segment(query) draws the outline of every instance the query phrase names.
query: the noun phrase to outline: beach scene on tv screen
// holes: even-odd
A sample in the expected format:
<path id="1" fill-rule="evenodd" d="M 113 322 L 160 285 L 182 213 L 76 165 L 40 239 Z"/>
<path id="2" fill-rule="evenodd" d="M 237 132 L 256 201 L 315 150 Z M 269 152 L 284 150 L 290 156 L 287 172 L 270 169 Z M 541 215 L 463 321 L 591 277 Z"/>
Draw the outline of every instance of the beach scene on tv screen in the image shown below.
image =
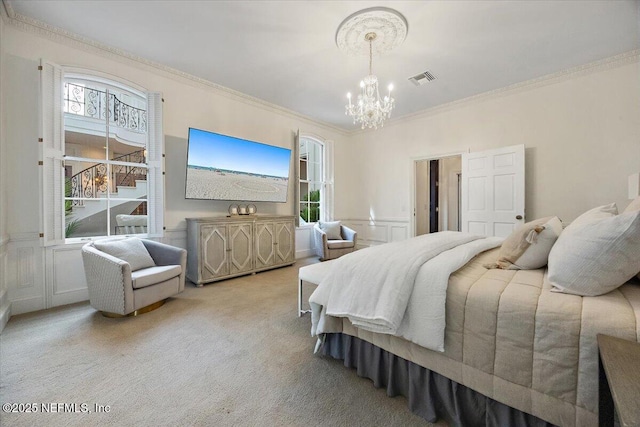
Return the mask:
<path id="1" fill-rule="evenodd" d="M 291 151 L 287 149 L 190 128 L 185 197 L 189 199 L 206 199 L 240 201 L 255 201 L 286 202 L 288 187 L 290 156 Z"/>

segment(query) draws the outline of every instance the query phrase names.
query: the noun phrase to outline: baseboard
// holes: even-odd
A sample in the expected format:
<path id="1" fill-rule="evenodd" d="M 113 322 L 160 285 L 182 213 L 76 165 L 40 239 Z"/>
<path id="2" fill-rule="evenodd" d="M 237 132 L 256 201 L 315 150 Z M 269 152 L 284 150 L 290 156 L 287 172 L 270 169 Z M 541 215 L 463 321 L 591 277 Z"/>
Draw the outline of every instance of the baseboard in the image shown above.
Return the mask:
<path id="1" fill-rule="evenodd" d="M 11 315 L 11 308 L 12 304 L 8 297 L 8 292 L 6 289 L 0 297 L 0 333 L 2 332 L 8 321 Z"/>
<path id="2" fill-rule="evenodd" d="M 307 249 L 303 250 L 300 250 L 296 251 L 295 257 L 296 259 L 300 259 L 310 257 L 315 255 L 315 251 L 312 249 Z"/>
<path id="3" fill-rule="evenodd" d="M 21 299 L 11 301 L 11 315 L 16 315 L 45 309 L 45 304 L 44 297 L 40 296 L 35 296 L 37 297 L 32 297 Z"/>

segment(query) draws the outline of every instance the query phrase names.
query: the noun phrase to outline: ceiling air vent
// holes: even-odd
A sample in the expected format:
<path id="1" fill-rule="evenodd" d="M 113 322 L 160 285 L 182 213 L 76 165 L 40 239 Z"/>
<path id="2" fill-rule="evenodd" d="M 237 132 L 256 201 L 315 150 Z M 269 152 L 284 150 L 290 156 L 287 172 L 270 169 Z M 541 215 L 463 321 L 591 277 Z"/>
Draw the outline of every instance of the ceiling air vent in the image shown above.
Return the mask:
<path id="1" fill-rule="evenodd" d="M 429 70 L 426 71 L 419 74 L 409 78 L 408 80 L 414 84 L 414 85 L 419 86 L 431 81 L 435 80 L 436 78 Z"/>

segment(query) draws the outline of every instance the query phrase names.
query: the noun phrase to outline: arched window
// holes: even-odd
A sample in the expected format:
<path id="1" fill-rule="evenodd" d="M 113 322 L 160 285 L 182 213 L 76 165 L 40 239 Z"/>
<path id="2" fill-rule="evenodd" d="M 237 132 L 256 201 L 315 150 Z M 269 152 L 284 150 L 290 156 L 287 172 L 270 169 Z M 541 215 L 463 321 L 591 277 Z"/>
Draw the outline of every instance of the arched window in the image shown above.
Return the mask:
<path id="1" fill-rule="evenodd" d="M 43 71 L 43 178 L 45 244 L 58 244 L 82 239 L 127 234 L 161 235 L 163 227 L 163 166 L 162 157 L 163 147 L 161 98 L 159 94 L 146 92 L 140 88 L 96 74 L 69 71 L 52 64 L 43 63 Z M 52 108 L 48 110 L 46 97 L 50 97 Z"/>
<path id="2" fill-rule="evenodd" d="M 298 196 L 299 203 L 298 210 L 300 225 L 308 224 L 331 219 L 332 179 L 329 166 L 331 157 L 330 141 L 323 141 L 319 138 L 306 135 L 300 135 L 298 145 L 298 165 L 299 169 Z"/>

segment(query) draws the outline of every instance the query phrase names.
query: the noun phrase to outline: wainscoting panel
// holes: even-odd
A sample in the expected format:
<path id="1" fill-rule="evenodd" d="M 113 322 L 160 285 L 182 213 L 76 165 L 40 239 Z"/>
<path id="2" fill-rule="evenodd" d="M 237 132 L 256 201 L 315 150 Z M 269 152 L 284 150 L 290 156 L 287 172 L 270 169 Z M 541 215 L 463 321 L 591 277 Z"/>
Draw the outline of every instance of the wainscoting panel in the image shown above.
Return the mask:
<path id="1" fill-rule="evenodd" d="M 408 224 L 400 226 L 396 225 L 392 225 L 388 228 L 390 228 L 391 237 L 390 241 L 392 242 L 406 240 L 408 237 Z"/>
<path id="2" fill-rule="evenodd" d="M 306 226 L 297 227 L 295 231 L 296 252 L 295 257 L 297 259 L 313 256 L 315 255 L 315 244 L 314 237 L 313 226 L 305 225 Z"/>
<path id="3" fill-rule="evenodd" d="M 385 243 L 389 242 L 389 230 L 388 226 L 384 225 L 376 225 L 378 224 L 373 225 L 369 224 L 371 225 L 366 226 L 366 230 L 367 240 L 371 242 L 375 242 L 376 244 Z"/>
<path id="4" fill-rule="evenodd" d="M 409 236 L 409 219 L 348 219 L 341 221 L 347 226 L 355 230 L 358 235 L 358 248 L 360 248 L 398 241 L 406 240 Z"/>
<path id="5" fill-rule="evenodd" d="M 81 252 L 82 243 L 77 245 L 68 245 L 51 247 L 46 249 L 47 291 L 47 307 L 52 307 L 88 300 L 88 292 Z"/>
<path id="6" fill-rule="evenodd" d="M 39 310 L 46 308 L 46 297 L 44 281 L 44 250 L 40 245 L 40 240 L 35 233 L 24 233 L 19 235 L 12 235 L 7 246 L 6 265 L 6 274 L 5 278 L 11 304 L 11 314 L 14 315 Z"/>
<path id="7" fill-rule="evenodd" d="M 30 288 L 34 286 L 35 268 L 34 254 L 36 249 L 33 247 L 21 247 L 17 249 L 16 266 L 17 270 L 16 285 L 18 289 Z"/>

